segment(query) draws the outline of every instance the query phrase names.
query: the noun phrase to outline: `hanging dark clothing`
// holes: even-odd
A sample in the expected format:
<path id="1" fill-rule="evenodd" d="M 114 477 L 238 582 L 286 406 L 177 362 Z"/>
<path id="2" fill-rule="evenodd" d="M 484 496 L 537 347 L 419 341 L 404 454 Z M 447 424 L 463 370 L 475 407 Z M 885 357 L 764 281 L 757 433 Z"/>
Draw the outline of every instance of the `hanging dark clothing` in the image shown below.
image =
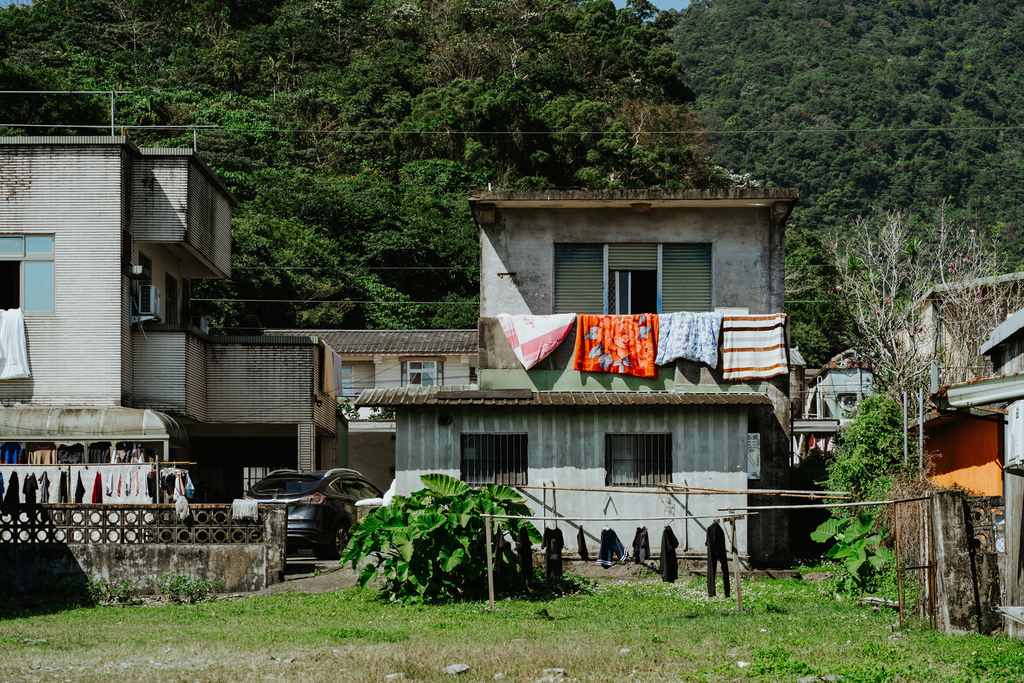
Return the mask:
<path id="1" fill-rule="evenodd" d="M 88 462 L 94 464 L 107 463 L 111 463 L 110 442 L 94 442 L 89 445 L 88 452 Z"/>
<path id="2" fill-rule="evenodd" d="M 26 505 L 35 505 L 37 501 L 37 492 L 39 488 L 37 479 L 34 473 L 30 473 L 25 479 L 22 489 L 24 496 Z"/>
<path id="3" fill-rule="evenodd" d="M 635 564 L 640 564 L 650 557 L 651 554 L 649 540 L 649 535 L 646 527 L 638 527 L 633 542 L 633 555 Z"/>
<path id="4" fill-rule="evenodd" d="M 79 443 L 63 444 L 57 447 L 56 457 L 58 464 L 80 464 L 84 462 L 85 458 L 85 449 L 83 445 Z"/>
<path id="5" fill-rule="evenodd" d="M 660 552 L 661 564 L 661 576 L 663 581 L 671 583 L 675 582 L 678 577 L 678 559 L 676 555 L 676 550 L 679 544 L 677 539 L 673 532 L 669 526 L 665 526 L 663 533 Z"/>
<path id="6" fill-rule="evenodd" d="M 68 473 L 65 471 L 61 471 L 59 479 L 57 504 L 67 504 L 69 501 L 69 490 Z"/>
<path id="7" fill-rule="evenodd" d="M 563 568 L 562 561 L 562 550 L 564 546 L 564 539 L 562 530 L 545 528 L 542 541 L 542 547 L 545 551 L 545 576 L 549 578 L 556 577 L 561 577 Z"/>
<path id="8" fill-rule="evenodd" d="M 518 533 L 516 543 L 516 549 L 519 561 L 521 575 L 524 581 L 528 584 L 532 581 L 533 568 L 532 547 L 529 536 L 527 523 L 523 523 Z"/>
<path id="9" fill-rule="evenodd" d="M 605 569 L 609 568 L 613 563 L 613 556 L 616 561 L 623 559 L 626 555 L 625 548 L 612 529 L 606 527 L 602 531 L 600 548 L 597 562 Z"/>
<path id="10" fill-rule="evenodd" d="M 708 526 L 706 542 L 707 550 L 707 573 L 708 595 L 713 598 L 716 594 L 716 564 L 721 563 L 725 597 L 730 597 L 730 587 L 727 555 L 724 531 L 717 521 Z"/>
<path id="11" fill-rule="evenodd" d="M 7 488 L 7 490 L 3 500 L 3 505 L 18 505 L 20 502 L 20 494 L 18 473 L 15 471 L 11 473 Z"/>
<path id="12" fill-rule="evenodd" d="M 103 484 L 100 472 L 97 472 L 94 483 L 91 499 L 91 503 L 103 503 Z"/>
<path id="13" fill-rule="evenodd" d="M 74 498 L 74 502 L 77 504 L 84 503 L 84 498 L 86 493 L 86 489 L 82 479 L 81 472 L 79 472 L 78 477 Z"/>
<path id="14" fill-rule="evenodd" d="M 493 549 L 494 555 L 493 565 L 495 573 L 499 573 L 504 563 L 503 557 L 505 549 L 508 545 L 505 538 L 505 530 L 502 525 L 498 525 Z"/>
<path id="15" fill-rule="evenodd" d="M 45 504 L 50 503 L 50 495 L 49 491 L 50 485 L 48 474 L 44 471 L 39 479 L 39 502 Z"/>
<path id="16" fill-rule="evenodd" d="M 589 561 L 589 554 L 586 543 L 585 535 L 581 525 L 577 534 L 578 552 L 581 559 L 586 562 Z"/>

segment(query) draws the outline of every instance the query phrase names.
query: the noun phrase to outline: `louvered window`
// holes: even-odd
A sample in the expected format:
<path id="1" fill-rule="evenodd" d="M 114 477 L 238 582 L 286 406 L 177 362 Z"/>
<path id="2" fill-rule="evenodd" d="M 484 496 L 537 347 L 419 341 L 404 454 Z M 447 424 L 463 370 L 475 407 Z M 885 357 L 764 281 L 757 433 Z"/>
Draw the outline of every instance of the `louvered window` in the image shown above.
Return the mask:
<path id="1" fill-rule="evenodd" d="M 653 486 L 659 483 L 670 483 L 672 468 L 671 446 L 672 442 L 672 434 L 606 434 L 605 454 L 606 458 L 606 486 Z"/>
<path id="2" fill-rule="evenodd" d="M 612 244 L 555 244 L 553 313 L 612 314 L 666 313 L 681 311 L 712 311 L 712 248 L 710 244 L 672 243 L 616 243 Z"/>

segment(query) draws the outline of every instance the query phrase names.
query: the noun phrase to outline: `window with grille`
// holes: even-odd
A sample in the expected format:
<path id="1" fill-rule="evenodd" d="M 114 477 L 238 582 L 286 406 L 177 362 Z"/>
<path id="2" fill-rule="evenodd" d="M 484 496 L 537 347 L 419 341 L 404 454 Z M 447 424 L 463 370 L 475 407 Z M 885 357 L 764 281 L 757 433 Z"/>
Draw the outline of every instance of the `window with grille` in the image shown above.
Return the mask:
<path id="1" fill-rule="evenodd" d="M 659 483 L 667 483 L 671 481 L 672 463 L 671 451 L 672 441 L 672 434 L 606 434 L 605 454 L 606 458 L 606 486 L 653 486 Z"/>
<path id="2" fill-rule="evenodd" d="M 527 434 L 465 434 L 461 434 L 461 479 L 469 484 L 478 485 L 493 483 L 509 486 L 519 486 L 528 484 L 527 475 L 528 464 L 527 451 Z"/>
<path id="3" fill-rule="evenodd" d="M 253 485 L 263 479 L 276 469 L 281 469 L 276 467 L 242 467 L 243 488 L 243 492 L 248 492 Z"/>

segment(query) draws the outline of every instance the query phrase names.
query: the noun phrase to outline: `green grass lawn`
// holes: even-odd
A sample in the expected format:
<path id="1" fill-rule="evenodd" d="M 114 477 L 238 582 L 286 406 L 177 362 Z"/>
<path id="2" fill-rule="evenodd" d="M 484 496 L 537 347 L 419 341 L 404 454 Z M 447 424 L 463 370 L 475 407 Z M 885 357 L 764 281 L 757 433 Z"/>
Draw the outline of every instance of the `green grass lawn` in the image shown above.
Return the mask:
<path id="1" fill-rule="evenodd" d="M 1003 637 L 945 636 L 914 624 L 895 636 L 888 629 L 897 619 L 891 610 L 877 612 L 836 598 L 820 586 L 793 580 L 744 581 L 744 612 L 736 611 L 734 600 L 705 598 L 703 578 L 669 584 L 653 581 L 603 584 L 590 594 L 538 600 L 501 600 L 492 614 L 481 603 L 405 606 L 379 602 L 372 591 L 351 590 L 317 595 L 296 594 L 187 606 L 0 611 L 0 681 L 264 681 L 381 681 L 388 674 L 403 673 L 406 680 L 444 681 L 456 678 L 441 671 L 447 664 L 466 663 L 471 669 L 459 681 L 537 681 L 545 668 L 564 668 L 567 677 L 581 681 L 793 681 L 806 676 L 838 675 L 842 681 L 1024 681 L 1024 642 Z"/>

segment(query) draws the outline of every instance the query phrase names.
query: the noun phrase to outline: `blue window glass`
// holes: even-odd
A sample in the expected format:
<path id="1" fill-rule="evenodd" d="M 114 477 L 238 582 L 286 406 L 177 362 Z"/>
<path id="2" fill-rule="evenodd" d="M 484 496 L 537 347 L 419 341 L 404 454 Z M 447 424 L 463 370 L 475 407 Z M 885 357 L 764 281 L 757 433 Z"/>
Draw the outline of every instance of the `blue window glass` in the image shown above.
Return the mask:
<path id="1" fill-rule="evenodd" d="M 31 254 L 52 254 L 54 249 L 54 236 L 25 236 L 25 252 Z"/>
<path id="2" fill-rule="evenodd" d="M 27 261 L 23 263 L 24 272 L 24 311 L 54 311 L 54 263 L 41 261 L 41 262 Z"/>
<path id="3" fill-rule="evenodd" d="M 23 255 L 23 238 L 20 236 L 15 237 L 9 236 L 2 236 L 0 239 L 0 254 L 6 254 Z"/>

